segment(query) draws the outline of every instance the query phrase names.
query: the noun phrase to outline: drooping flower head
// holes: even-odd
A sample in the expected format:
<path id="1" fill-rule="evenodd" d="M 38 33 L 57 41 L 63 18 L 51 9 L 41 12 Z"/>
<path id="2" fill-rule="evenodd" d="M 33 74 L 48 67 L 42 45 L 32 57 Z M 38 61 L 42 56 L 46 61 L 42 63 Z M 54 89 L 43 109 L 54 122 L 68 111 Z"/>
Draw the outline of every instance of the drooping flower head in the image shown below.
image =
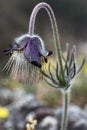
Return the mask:
<path id="1" fill-rule="evenodd" d="M 48 56 L 52 54 L 52 51 L 50 51 L 46 50 L 44 44 L 42 40 L 39 36 L 36 35 L 32 36 L 27 35 L 29 34 L 24 34 L 26 35 L 23 35 L 19 37 L 14 39 L 14 42 L 10 45 L 10 49 L 8 50 L 4 50 L 4 54 L 11 54 L 11 56 L 8 62 L 4 68 L 5 70 L 10 71 L 11 69 L 11 75 L 20 80 L 24 80 L 22 81 L 26 82 L 24 81 L 25 79 L 30 80 L 28 79 L 31 72 L 32 76 L 37 77 L 35 72 L 34 73 L 33 71 L 33 67 L 36 72 L 36 68 L 41 68 L 43 63 L 43 62 L 47 62 L 47 56 Z"/>

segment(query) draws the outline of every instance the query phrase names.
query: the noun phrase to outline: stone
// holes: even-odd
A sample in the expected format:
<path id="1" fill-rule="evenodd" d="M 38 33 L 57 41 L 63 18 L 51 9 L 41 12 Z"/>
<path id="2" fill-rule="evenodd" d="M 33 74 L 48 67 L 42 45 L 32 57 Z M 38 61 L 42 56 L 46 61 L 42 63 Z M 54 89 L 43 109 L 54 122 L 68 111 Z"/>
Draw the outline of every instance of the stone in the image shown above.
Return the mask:
<path id="1" fill-rule="evenodd" d="M 39 128 L 43 130 L 43 129 L 48 130 L 58 130 L 58 123 L 59 123 L 57 119 L 53 116 L 46 116 L 41 122 L 38 127 L 39 127 L 38 130 Z"/>

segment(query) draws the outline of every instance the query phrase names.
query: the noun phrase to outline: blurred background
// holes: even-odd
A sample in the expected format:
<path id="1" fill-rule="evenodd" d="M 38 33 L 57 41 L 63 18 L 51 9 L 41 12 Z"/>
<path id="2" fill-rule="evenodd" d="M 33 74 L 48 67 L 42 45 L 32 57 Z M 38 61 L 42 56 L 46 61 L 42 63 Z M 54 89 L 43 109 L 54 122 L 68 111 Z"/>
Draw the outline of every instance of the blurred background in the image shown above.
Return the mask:
<path id="1" fill-rule="evenodd" d="M 57 20 L 58 28 L 60 39 L 62 50 L 65 51 L 65 46 L 68 41 L 69 44 L 71 49 L 73 44 L 77 46 L 78 66 L 81 61 L 82 61 L 82 57 L 87 56 L 87 50 L 86 52 L 87 46 L 87 0 L 0 0 L 0 91 L 2 92 L 3 89 L 7 90 L 8 89 L 13 91 L 14 90 L 21 90 L 25 91 L 29 93 L 34 93 L 38 100 L 45 102 L 48 105 L 52 107 L 61 106 L 62 104 L 61 99 L 62 101 L 61 94 L 61 93 L 52 89 L 44 83 L 44 86 L 42 82 L 41 82 L 36 85 L 30 86 L 29 84 L 25 85 L 22 84 L 17 81 L 16 81 L 9 79 L 9 73 L 8 76 L 5 72 L 1 72 L 4 66 L 7 62 L 9 56 L 4 56 L 2 52 L 4 49 L 8 48 L 9 44 L 11 44 L 14 38 L 19 36 L 28 32 L 28 28 L 29 20 L 31 13 L 35 5 L 42 1 L 47 3 L 50 4 L 54 11 Z M 47 48 L 51 49 L 54 53 L 52 57 L 55 57 L 55 50 L 53 40 L 51 25 L 46 12 L 43 8 L 38 14 L 37 16 L 35 30 L 35 34 L 37 34 L 41 36 L 45 43 L 47 47 Z M 76 104 L 83 108 L 85 108 L 85 107 L 87 103 L 87 65 L 85 65 L 82 72 L 81 73 L 79 77 L 78 75 L 75 83 L 72 88 L 71 95 L 71 104 Z M 3 97 L 1 101 L 0 99 L 0 104 L 1 106 L 5 106 L 11 103 L 11 99 L 7 100 L 3 100 Z M 54 61 L 51 57 L 50 62 L 54 63 Z M 5 91 L 4 94 L 6 94 Z"/>

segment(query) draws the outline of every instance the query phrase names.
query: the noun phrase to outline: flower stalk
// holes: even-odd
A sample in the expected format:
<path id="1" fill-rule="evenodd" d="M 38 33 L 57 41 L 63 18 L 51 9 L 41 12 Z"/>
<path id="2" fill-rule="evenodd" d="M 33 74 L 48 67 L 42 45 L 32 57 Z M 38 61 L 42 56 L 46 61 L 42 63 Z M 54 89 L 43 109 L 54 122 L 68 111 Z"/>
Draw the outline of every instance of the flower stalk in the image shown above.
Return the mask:
<path id="1" fill-rule="evenodd" d="M 63 113 L 61 126 L 61 130 L 66 130 L 67 124 L 67 117 L 68 111 L 69 97 L 69 93 L 71 92 L 65 91 L 61 92 L 63 93 L 63 105 L 64 105 L 63 109 Z"/>
<path id="2" fill-rule="evenodd" d="M 43 8 L 46 10 L 49 16 L 51 22 L 53 33 L 55 45 L 57 55 L 58 59 L 58 63 L 61 65 L 59 65 L 60 69 L 60 72 L 62 76 L 63 81 L 65 82 L 64 74 L 62 60 L 62 56 L 61 52 L 60 43 L 58 31 L 56 20 L 54 13 L 51 7 L 46 3 L 42 2 L 43 3 L 38 3 L 40 4 L 36 5 L 32 12 L 30 19 L 29 26 L 29 35 L 31 35 L 31 37 L 34 33 L 35 24 L 36 16 L 39 10 Z"/>

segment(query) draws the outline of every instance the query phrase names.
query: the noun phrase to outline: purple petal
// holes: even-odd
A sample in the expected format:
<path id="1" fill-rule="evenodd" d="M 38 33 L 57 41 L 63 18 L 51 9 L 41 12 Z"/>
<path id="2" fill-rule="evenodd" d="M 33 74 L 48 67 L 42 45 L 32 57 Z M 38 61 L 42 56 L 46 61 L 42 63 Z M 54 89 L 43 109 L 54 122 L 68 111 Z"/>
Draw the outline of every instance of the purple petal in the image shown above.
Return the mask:
<path id="1" fill-rule="evenodd" d="M 36 44 L 40 54 L 45 57 L 51 55 L 52 53 L 52 51 L 48 51 L 45 47 L 44 43 L 41 39 L 41 37 L 40 39 L 37 35 L 36 37 L 33 37 L 33 44 Z"/>
<path id="2" fill-rule="evenodd" d="M 14 39 L 14 41 L 11 45 L 12 50 L 16 50 L 15 51 L 23 49 L 26 45 L 29 39 L 30 39 L 28 35 L 28 34 L 24 35 L 23 35 L 19 37 Z"/>
<path id="3" fill-rule="evenodd" d="M 41 67 L 41 63 L 39 49 L 38 51 L 37 43 L 36 45 L 33 39 L 29 39 L 24 51 L 24 54 L 27 60 L 31 63 L 39 67 Z"/>

